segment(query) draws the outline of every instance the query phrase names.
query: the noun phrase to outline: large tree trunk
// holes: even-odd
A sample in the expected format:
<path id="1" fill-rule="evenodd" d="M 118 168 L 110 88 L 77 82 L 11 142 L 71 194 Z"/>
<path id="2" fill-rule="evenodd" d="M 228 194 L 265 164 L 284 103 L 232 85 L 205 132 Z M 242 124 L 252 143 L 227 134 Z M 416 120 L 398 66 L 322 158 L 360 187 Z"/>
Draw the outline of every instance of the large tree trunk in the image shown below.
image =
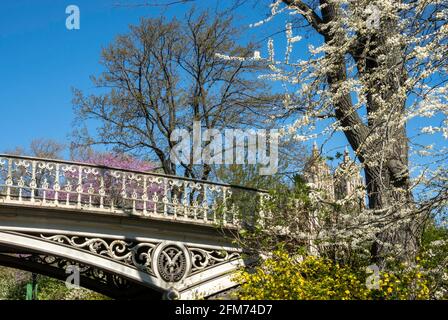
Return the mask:
<path id="1" fill-rule="evenodd" d="M 344 132 L 351 146 L 364 166 L 369 203 L 369 208 L 386 221 L 383 226 L 384 230 L 379 233 L 371 249 L 372 256 L 375 263 L 383 265 L 385 256 L 394 255 L 401 260 L 412 260 L 417 249 L 418 219 L 406 221 L 403 217 L 398 216 L 390 221 L 385 217 L 391 217 L 395 213 L 409 212 L 414 207 L 410 190 L 410 179 L 408 171 L 408 144 L 406 130 L 403 119 L 405 110 L 405 99 L 397 99 L 396 93 L 406 79 L 406 73 L 401 60 L 403 55 L 399 46 L 391 47 L 387 43 L 387 37 L 396 30 L 396 21 L 386 21 L 386 25 L 382 25 L 381 29 L 389 32 L 365 39 L 360 34 L 358 43 L 352 55 L 357 64 L 360 76 L 368 75 L 369 83 L 365 84 L 367 91 L 367 112 L 369 116 L 367 125 L 363 122 L 353 106 L 352 98 L 349 93 L 342 95 L 338 92 L 340 85 L 347 80 L 346 63 L 344 52 L 334 53 L 329 57 L 334 66 L 327 76 L 328 83 L 335 96 L 339 97 L 334 103 L 336 118 L 345 129 Z M 324 25 L 337 20 L 338 10 L 333 3 L 326 0 L 321 0 L 322 8 L 322 21 Z M 345 35 L 327 31 L 322 32 L 327 45 L 344 47 Z M 391 103 L 392 107 L 388 107 L 383 116 L 370 116 L 383 112 L 384 107 L 373 98 L 374 94 L 381 95 L 382 100 Z M 380 64 L 378 57 L 382 53 L 388 58 Z M 393 246 L 401 248 L 397 251 L 391 250 Z M 388 70 L 387 75 L 381 74 L 383 70 Z"/>
<path id="2" fill-rule="evenodd" d="M 395 95 L 406 80 L 406 71 L 402 60 L 404 56 L 402 47 L 394 41 L 387 41 L 399 32 L 397 20 L 392 17 L 382 17 L 379 30 L 364 34 L 358 34 L 356 43 L 345 52 L 336 50 L 327 55 L 333 68 L 327 73 L 327 82 L 334 96 L 333 105 L 336 118 L 344 129 L 345 136 L 364 167 L 370 208 L 379 219 L 383 218 L 384 224 L 377 235 L 371 250 L 374 262 L 383 265 L 384 258 L 393 254 L 401 260 L 411 261 L 418 248 L 418 232 L 419 220 L 417 216 L 410 220 L 395 213 L 413 212 L 414 205 L 409 188 L 410 184 L 408 157 L 409 148 L 404 123 L 406 98 Z M 322 18 L 305 1 L 295 0 L 282 0 L 288 5 L 297 10 L 324 39 L 327 46 L 335 48 L 345 48 L 347 39 L 344 28 L 338 24 L 341 20 L 338 3 L 330 0 L 319 0 Z M 339 89 L 347 79 L 346 54 L 350 54 L 356 63 L 360 77 L 366 76 L 364 86 L 366 90 L 368 123 L 364 123 L 354 107 L 350 93 L 340 93 Z M 374 99 L 378 93 L 387 105 L 380 104 Z M 397 253 L 384 243 L 401 248 Z M 395 214 L 395 219 L 387 220 Z M 387 59 L 378 59 L 380 55 Z"/>
<path id="3" fill-rule="evenodd" d="M 386 228 L 376 235 L 377 239 L 372 245 L 371 250 L 373 261 L 380 266 L 384 266 L 385 258 L 392 255 L 402 261 L 412 262 L 418 249 L 419 220 L 412 214 L 414 207 L 412 196 L 409 190 L 409 186 L 410 182 L 407 170 L 409 164 L 398 157 L 399 151 L 407 150 L 407 140 L 400 137 L 391 149 L 397 151 L 392 153 L 398 156 L 391 158 L 378 166 L 364 166 L 369 204 L 369 209 L 374 210 L 379 219 L 385 219 L 378 226 Z M 403 213 L 404 215 L 400 215 L 397 213 Z M 391 247 L 391 245 L 400 247 Z"/>

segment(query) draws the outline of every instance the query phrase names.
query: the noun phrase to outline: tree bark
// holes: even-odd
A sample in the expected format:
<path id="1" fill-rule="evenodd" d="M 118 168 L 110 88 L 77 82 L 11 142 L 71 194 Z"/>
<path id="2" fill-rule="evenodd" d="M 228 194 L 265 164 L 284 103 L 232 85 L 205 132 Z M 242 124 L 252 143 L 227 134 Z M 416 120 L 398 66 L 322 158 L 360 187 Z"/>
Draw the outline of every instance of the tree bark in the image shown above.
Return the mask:
<path id="1" fill-rule="evenodd" d="M 327 81 L 332 92 L 339 98 L 333 102 L 336 118 L 344 129 L 345 136 L 353 149 L 364 166 L 369 207 L 380 215 L 391 215 L 391 210 L 398 210 L 409 209 L 414 206 L 412 196 L 409 190 L 410 184 L 408 157 L 409 149 L 405 125 L 401 125 L 404 116 L 405 106 L 405 100 L 398 101 L 391 112 L 391 118 L 395 121 L 391 126 L 386 119 L 379 117 L 370 117 L 367 125 L 363 122 L 354 107 L 350 94 L 336 95 L 340 85 L 347 80 L 345 52 L 337 52 L 330 56 L 334 66 L 327 76 Z M 373 97 L 373 92 L 379 91 L 383 100 L 389 101 L 401 86 L 406 78 L 406 72 L 401 60 L 403 55 L 399 47 L 388 48 L 386 39 L 396 28 L 396 21 L 388 21 L 380 29 L 389 31 L 373 39 L 366 39 L 360 36 L 355 51 L 351 53 L 358 67 L 358 72 L 362 75 L 369 74 L 373 80 L 368 90 L 367 97 L 367 114 L 371 115 L 378 111 L 380 107 Z M 418 248 L 418 219 L 403 223 L 397 220 L 395 223 L 400 226 L 378 233 L 371 249 L 372 258 L 374 262 L 380 265 L 384 265 L 385 257 L 394 253 L 384 243 L 401 246 L 402 250 L 397 257 L 401 260 L 412 260 Z M 303 1 L 292 1 L 284 0 L 286 4 L 297 8 L 316 31 L 323 36 L 326 44 L 343 47 L 344 35 L 334 31 L 327 26 L 338 19 L 338 9 L 332 1 L 326 0 L 320 0 L 322 19 Z M 377 74 L 381 68 L 391 68 L 388 76 L 382 78 Z M 382 53 L 388 57 L 385 65 L 379 65 L 377 57 Z M 375 157 L 379 154 L 383 157 L 379 164 L 374 164 Z M 367 143 L 369 136 L 374 134 L 378 135 L 376 139 Z"/>

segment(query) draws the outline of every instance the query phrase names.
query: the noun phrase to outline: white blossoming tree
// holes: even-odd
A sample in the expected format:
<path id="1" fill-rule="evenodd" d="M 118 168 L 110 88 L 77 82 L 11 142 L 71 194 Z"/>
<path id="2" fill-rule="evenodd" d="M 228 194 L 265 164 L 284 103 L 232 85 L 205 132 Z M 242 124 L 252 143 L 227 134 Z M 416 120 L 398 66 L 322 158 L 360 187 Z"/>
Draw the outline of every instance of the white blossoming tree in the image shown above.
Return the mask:
<path id="1" fill-rule="evenodd" d="M 356 217 L 348 216 L 343 224 L 346 238 L 357 233 L 357 242 L 370 241 L 373 260 L 381 264 L 385 257 L 392 254 L 404 260 L 411 260 L 418 249 L 421 230 L 425 218 L 436 211 L 446 213 L 447 195 L 447 153 L 446 140 L 448 136 L 447 80 L 448 0 L 317 0 L 313 1 L 279 0 L 270 5 L 271 13 L 269 17 L 252 25 L 253 27 L 268 26 L 271 20 L 286 18 L 287 47 L 285 56 L 278 60 L 274 53 L 276 47 L 272 38 L 268 43 L 269 56 L 264 58 L 256 51 L 252 59 L 269 65 L 271 73 L 262 77 L 275 81 L 280 81 L 287 90 L 284 101 L 284 110 L 277 116 L 293 115 L 294 122 L 283 129 L 285 135 L 293 134 L 297 140 L 308 140 L 320 135 L 332 135 L 338 131 L 342 131 L 364 170 L 369 207 Z M 307 52 L 294 53 L 294 49 L 300 41 Z M 415 128 L 408 131 L 409 123 Z M 222 57 L 229 60 L 237 57 Z"/>
<path id="2" fill-rule="evenodd" d="M 342 132 L 363 169 L 368 200 L 368 207 L 355 215 L 345 214 L 327 232 L 333 242 L 336 238 L 351 245 L 368 244 L 374 261 L 381 264 L 386 256 L 391 254 L 404 260 L 411 260 L 419 249 L 422 227 L 430 215 L 439 214 L 438 223 L 446 222 L 448 197 L 447 148 L 448 131 L 447 84 L 448 0 L 234 0 L 219 2 L 236 12 L 247 4 L 271 9 L 267 19 L 253 23 L 251 27 L 272 28 L 272 34 L 276 34 L 275 21 L 284 20 L 287 43 L 284 56 L 280 58 L 275 53 L 279 48 L 271 38 L 268 42 L 268 57 L 256 51 L 251 59 L 221 55 L 222 59 L 240 62 L 246 60 L 268 65 L 272 72 L 259 77 L 281 83 L 285 89 L 284 108 L 276 110 L 277 116 L 274 120 L 289 118 L 282 131 L 285 136 L 304 141 L 322 137 L 324 141 L 331 141 L 335 133 Z M 181 0 L 165 4 L 191 3 L 195 0 Z M 312 196 L 312 200 L 323 200 L 317 194 Z M 301 238 L 311 237 L 302 233 Z"/>

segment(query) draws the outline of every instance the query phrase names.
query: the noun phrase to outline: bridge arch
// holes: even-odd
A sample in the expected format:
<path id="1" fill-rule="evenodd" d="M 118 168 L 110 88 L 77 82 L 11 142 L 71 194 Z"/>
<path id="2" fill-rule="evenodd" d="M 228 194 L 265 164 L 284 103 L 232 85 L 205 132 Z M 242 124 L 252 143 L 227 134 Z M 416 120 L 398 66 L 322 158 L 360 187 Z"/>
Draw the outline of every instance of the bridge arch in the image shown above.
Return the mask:
<path id="1" fill-rule="evenodd" d="M 54 264 L 61 264 L 62 261 L 65 262 L 64 268 L 71 263 L 76 263 L 77 265 L 88 266 L 95 269 L 103 271 L 122 279 L 126 279 L 152 289 L 153 291 L 163 293 L 164 287 L 156 277 L 137 269 L 128 266 L 112 259 L 95 254 L 61 243 L 49 241 L 43 237 L 39 237 L 21 233 L 0 231 L 0 245 L 4 248 L 8 248 L 12 252 L 26 252 L 29 254 L 19 254 L 19 257 L 14 259 L 14 255 L 9 255 L 10 259 L 5 259 L 2 261 L 12 261 L 16 260 L 16 265 L 20 265 L 19 261 L 27 260 L 28 257 L 34 257 L 29 260 L 36 262 L 36 255 L 45 261 L 45 257 L 55 257 Z M 55 278 L 61 278 L 61 274 L 57 273 Z M 49 275 L 49 272 L 45 272 Z"/>
<path id="2" fill-rule="evenodd" d="M 124 299 L 159 298 L 173 291 L 176 297 L 183 299 L 207 298 L 237 285 L 232 281 L 233 272 L 245 263 L 242 259 L 240 249 L 221 245 L 212 245 L 204 243 L 181 241 L 175 235 L 163 237 L 146 228 L 146 235 L 134 229 L 134 232 L 142 236 L 121 237 L 108 233 L 107 228 L 100 218 L 88 233 L 85 228 L 63 230 L 53 224 L 44 229 L 36 227 L 32 224 L 26 228 L 20 221 L 27 221 L 22 217 L 15 216 L 21 227 L 17 228 L 11 226 L 3 216 L 4 220 L 0 219 L 0 263 L 5 260 L 5 253 L 10 266 L 31 268 L 38 266 L 38 272 L 64 280 L 65 270 L 68 265 L 80 265 L 87 275 L 81 279 L 81 286 L 103 293 L 113 298 Z M 169 263 L 164 257 L 168 256 L 173 249 L 182 254 L 184 259 L 179 261 L 178 265 L 174 265 L 171 274 Z M 33 221 L 38 225 L 39 214 L 34 214 Z M 167 266 L 164 272 L 159 269 Z M 123 295 L 123 290 L 130 291 Z M 129 226 L 125 230 L 129 233 Z"/>
<path id="3" fill-rule="evenodd" d="M 232 235 L 244 224 L 255 223 L 257 217 L 264 217 L 262 212 L 256 212 L 259 203 L 267 196 L 266 192 L 239 187 L 145 172 L 137 172 L 64 161 L 0 155 L 0 250 L 0 261 L 30 269 L 34 268 L 61 278 L 63 270 L 69 262 L 84 266 L 91 274 L 85 273 L 85 287 L 111 292 L 118 297 L 116 284 L 127 283 L 141 297 L 159 297 L 163 295 L 183 299 L 206 298 L 237 286 L 232 279 L 235 271 L 246 263 L 238 246 L 234 244 Z M 93 276 L 93 269 L 98 274 L 107 275 L 109 281 Z M 35 257 L 27 260 L 22 257 Z"/>
<path id="4" fill-rule="evenodd" d="M 62 281 L 66 281 L 69 275 L 66 270 L 69 265 L 70 267 L 69 271 L 73 272 L 72 266 L 76 266 L 79 277 L 79 286 L 102 294 L 114 299 L 123 300 L 129 300 L 158 299 L 162 298 L 162 293 L 127 279 L 89 265 L 83 265 L 78 262 L 64 258 L 31 251 L 27 248 L 14 248 L 9 246 L 0 245 L 0 265 L 50 277 Z"/>

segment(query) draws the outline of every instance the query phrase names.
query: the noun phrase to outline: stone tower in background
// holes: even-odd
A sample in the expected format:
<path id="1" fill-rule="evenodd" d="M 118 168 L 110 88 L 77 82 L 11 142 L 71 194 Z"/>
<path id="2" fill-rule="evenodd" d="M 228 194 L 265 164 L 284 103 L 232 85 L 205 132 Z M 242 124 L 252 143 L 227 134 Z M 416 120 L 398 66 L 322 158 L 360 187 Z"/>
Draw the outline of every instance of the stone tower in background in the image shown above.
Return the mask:
<path id="1" fill-rule="evenodd" d="M 361 208 L 365 206 L 365 189 L 364 185 L 363 180 L 360 173 L 361 169 L 359 165 L 355 163 L 355 161 L 350 158 L 349 153 L 347 147 L 344 152 L 343 159 L 342 161 L 335 170 L 334 175 L 335 195 L 335 199 L 340 200 L 346 198 L 351 199 L 353 204 L 359 205 Z"/>
<path id="2" fill-rule="evenodd" d="M 330 168 L 323 157 L 321 157 L 319 150 L 316 143 L 314 143 L 311 157 L 305 166 L 304 175 L 306 181 L 311 188 L 317 191 L 321 191 L 323 198 L 330 200 L 334 200 L 334 181 L 332 173 Z"/>
<path id="3" fill-rule="evenodd" d="M 304 177 L 309 186 L 316 191 L 320 191 L 324 199 L 336 201 L 346 198 L 350 199 L 350 202 L 362 208 L 365 207 L 365 189 L 363 179 L 360 174 L 361 168 L 355 161 L 350 158 L 348 150 L 345 150 L 342 161 L 333 172 L 324 158 L 320 154 L 318 147 L 314 143 L 311 157 L 305 167 Z"/>

